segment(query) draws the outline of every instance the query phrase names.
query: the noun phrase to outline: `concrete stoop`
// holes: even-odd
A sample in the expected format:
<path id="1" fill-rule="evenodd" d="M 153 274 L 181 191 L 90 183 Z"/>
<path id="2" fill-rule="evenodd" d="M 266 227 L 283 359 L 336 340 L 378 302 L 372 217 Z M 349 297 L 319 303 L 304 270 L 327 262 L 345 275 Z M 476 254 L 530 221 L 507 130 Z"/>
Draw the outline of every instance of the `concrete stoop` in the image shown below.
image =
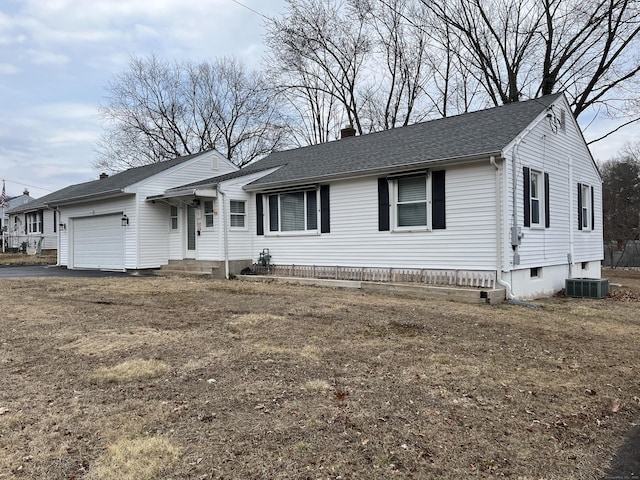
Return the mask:
<path id="1" fill-rule="evenodd" d="M 504 302 L 506 298 L 505 289 L 468 288 L 449 286 L 441 286 L 405 284 L 378 282 L 322 279 L 293 277 L 248 275 L 237 275 L 238 279 L 249 281 L 286 283 L 293 284 L 339 288 L 349 288 L 360 289 L 364 291 L 428 299 L 442 299 L 466 303 L 489 304 L 498 304 Z"/>
<path id="2" fill-rule="evenodd" d="M 187 276 L 191 275 L 202 276 L 208 276 L 212 278 L 224 278 L 224 269 L 220 261 L 195 260 L 188 259 L 184 260 L 169 260 L 168 264 L 161 267 L 158 273 L 162 275 L 183 275 Z"/>

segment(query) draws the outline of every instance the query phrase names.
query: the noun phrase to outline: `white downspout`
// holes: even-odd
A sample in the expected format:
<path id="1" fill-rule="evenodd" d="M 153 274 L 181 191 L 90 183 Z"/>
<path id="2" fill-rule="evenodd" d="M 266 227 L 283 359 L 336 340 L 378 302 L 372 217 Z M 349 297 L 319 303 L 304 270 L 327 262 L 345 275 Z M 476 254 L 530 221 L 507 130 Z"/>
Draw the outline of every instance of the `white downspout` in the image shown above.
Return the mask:
<path id="1" fill-rule="evenodd" d="M 218 192 L 221 197 L 222 223 L 223 237 L 223 245 L 225 268 L 225 278 L 229 280 L 229 265 L 228 242 L 228 230 L 227 226 L 226 203 L 226 195 L 224 191 L 218 186 Z"/>
<path id="2" fill-rule="evenodd" d="M 573 160 L 570 155 L 568 158 L 568 181 L 569 203 L 569 254 L 568 263 L 569 271 L 568 278 L 572 278 L 573 272 L 572 266 L 574 263 L 574 227 L 576 219 L 573 198 Z"/>
<path id="3" fill-rule="evenodd" d="M 503 217 L 503 211 L 502 191 L 500 183 L 499 167 L 495 160 L 495 156 L 490 156 L 490 162 L 495 169 L 495 188 L 496 210 L 496 260 L 497 282 L 505 288 L 506 298 L 510 300 L 514 298 L 510 284 L 502 279 L 502 275 L 504 268 L 504 257 L 503 250 L 504 236 L 501 228 Z"/>

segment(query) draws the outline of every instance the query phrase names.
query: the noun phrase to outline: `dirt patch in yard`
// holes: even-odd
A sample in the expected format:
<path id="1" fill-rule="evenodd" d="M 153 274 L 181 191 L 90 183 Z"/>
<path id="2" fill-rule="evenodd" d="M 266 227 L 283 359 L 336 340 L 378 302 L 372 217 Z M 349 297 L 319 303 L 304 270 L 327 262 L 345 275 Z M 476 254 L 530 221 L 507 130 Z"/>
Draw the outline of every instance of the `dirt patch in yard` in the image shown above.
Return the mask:
<path id="1" fill-rule="evenodd" d="M 0 281 L 0 478 L 58 479 L 149 478 L 199 479 L 348 478 L 356 479 L 502 477 L 524 479 L 589 479 L 605 477 L 628 435 L 640 419 L 640 366 L 638 302 L 610 298 L 601 301 L 557 298 L 537 302 L 542 308 L 456 304 L 303 286 L 151 277 L 92 279 L 20 279 Z M 610 277 L 631 294 L 640 294 L 640 279 L 620 273 Z"/>

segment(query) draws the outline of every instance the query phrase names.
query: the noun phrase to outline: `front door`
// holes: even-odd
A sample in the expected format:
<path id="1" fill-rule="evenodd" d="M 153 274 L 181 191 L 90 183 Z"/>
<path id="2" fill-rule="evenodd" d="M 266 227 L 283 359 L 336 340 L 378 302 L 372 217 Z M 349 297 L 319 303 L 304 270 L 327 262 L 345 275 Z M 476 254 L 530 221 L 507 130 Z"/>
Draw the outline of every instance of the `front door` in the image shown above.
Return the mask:
<path id="1" fill-rule="evenodd" d="M 191 258 L 195 259 L 196 257 L 196 208 L 188 204 L 187 209 L 187 239 L 186 258 Z"/>

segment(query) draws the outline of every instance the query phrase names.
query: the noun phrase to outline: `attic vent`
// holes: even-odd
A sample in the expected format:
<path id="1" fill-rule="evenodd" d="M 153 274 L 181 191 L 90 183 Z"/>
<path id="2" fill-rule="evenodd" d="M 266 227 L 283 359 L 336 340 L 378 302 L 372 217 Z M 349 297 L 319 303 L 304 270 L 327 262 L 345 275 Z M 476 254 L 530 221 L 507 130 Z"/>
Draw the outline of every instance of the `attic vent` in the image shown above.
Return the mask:
<path id="1" fill-rule="evenodd" d="M 214 170 L 218 170 L 219 168 L 219 160 L 217 156 L 213 155 L 211 158 L 211 169 Z"/>
<path id="2" fill-rule="evenodd" d="M 566 113 L 564 109 L 561 109 L 560 114 L 560 129 L 562 132 L 566 132 Z"/>
<path id="3" fill-rule="evenodd" d="M 576 278 L 574 279 L 565 279 L 565 293 L 567 297 L 578 298 L 597 298 L 599 299 L 605 297 L 609 292 L 609 279 L 598 279 Z"/>

